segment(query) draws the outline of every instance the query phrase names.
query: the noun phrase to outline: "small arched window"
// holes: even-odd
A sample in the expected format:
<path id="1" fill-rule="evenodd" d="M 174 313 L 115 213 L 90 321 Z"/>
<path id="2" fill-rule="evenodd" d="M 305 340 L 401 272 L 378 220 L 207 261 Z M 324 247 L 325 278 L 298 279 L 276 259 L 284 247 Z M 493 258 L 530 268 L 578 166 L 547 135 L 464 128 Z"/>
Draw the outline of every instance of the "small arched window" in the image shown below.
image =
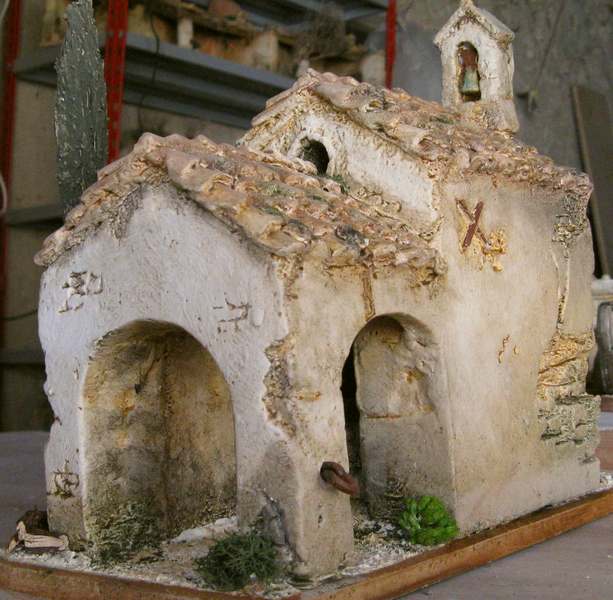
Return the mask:
<path id="1" fill-rule="evenodd" d="M 327 173 L 329 161 L 329 156 L 325 146 L 320 142 L 306 138 L 302 140 L 301 145 L 300 158 L 314 164 L 319 175 L 323 175 Z"/>
<path id="2" fill-rule="evenodd" d="M 462 42 L 458 48 L 459 78 L 459 92 L 464 102 L 473 102 L 481 99 L 480 76 L 478 65 L 479 57 L 478 52 L 474 46 L 468 42 Z"/>

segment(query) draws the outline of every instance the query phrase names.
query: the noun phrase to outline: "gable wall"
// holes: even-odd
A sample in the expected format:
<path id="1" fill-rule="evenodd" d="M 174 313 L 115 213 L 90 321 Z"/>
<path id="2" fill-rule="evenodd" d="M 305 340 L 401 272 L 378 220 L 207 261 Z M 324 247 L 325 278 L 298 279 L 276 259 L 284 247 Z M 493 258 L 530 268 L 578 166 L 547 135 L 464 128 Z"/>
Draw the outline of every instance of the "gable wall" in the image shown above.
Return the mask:
<path id="1" fill-rule="evenodd" d="M 149 319 L 171 323 L 184 329 L 210 352 L 229 386 L 234 408 L 237 445 L 239 512 L 247 519 L 253 518 L 266 501 L 261 490 L 261 483 L 280 458 L 271 459 L 271 447 L 283 433 L 269 425 L 263 400 L 266 390 L 264 379 L 270 367 L 266 349 L 286 334 L 280 292 L 272 265 L 266 256 L 232 234 L 214 218 L 178 196 L 174 188 L 165 187 L 135 195 L 126 205 L 143 206 L 123 215 L 123 230 L 119 219 L 113 220 L 113 231 L 108 222 L 82 244 L 63 256 L 46 270 L 43 277 L 39 312 L 41 339 L 46 355 L 47 382 L 46 389 L 55 417 L 46 454 L 46 465 L 51 527 L 74 536 L 83 536 L 82 510 L 83 492 L 88 488 L 83 461 L 85 438 L 82 420 L 84 406 L 83 387 L 96 341 L 109 332 L 137 320 Z M 57 486 L 70 478 L 80 481 L 67 498 Z M 76 273 L 85 280 L 82 295 L 73 293 L 70 284 Z M 267 492 L 274 497 L 283 496 L 283 491 L 271 489 Z"/>
<path id="2" fill-rule="evenodd" d="M 396 214 L 399 203 L 406 218 L 412 222 L 416 231 L 429 232 L 434 228 L 438 217 L 436 202 L 432 195 L 432 184 L 425 171 L 417 161 L 413 161 L 403 152 L 371 131 L 355 124 L 342 114 L 314 100 L 306 110 L 302 107 L 285 107 L 283 114 L 289 117 L 275 122 L 270 129 L 257 129 L 245 137 L 247 146 L 263 150 L 276 150 L 286 155 L 300 157 L 302 139 L 309 138 L 323 143 L 331 157 L 327 174 L 340 177 L 374 192 L 385 193 L 390 204 L 387 210 Z"/>

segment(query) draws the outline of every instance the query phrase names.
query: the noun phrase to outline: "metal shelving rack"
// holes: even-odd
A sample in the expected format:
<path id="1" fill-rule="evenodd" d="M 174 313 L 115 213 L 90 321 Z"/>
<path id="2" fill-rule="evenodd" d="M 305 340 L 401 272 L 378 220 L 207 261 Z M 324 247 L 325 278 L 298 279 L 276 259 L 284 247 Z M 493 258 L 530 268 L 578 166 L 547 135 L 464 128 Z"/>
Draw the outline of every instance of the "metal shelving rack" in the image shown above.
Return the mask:
<path id="1" fill-rule="evenodd" d="M 44 365 L 44 354 L 41 348 L 22 348 L 16 349 L 0 348 L 0 365 L 15 366 L 33 366 Z"/>
<path id="2" fill-rule="evenodd" d="M 248 128 L 252 117 L 264 108 L 266 100 L 292 85 L 294 79 L 272 72 L 253 68 L 172 44 L 162 42 L 157 49 L 155 40 L 128 32 L 126 40 L 124 99 L 126 103 L 216 122 L 239 128 Z M 241 0 L 241 5 L 253 23 L 263 26 L 277 26 L 291 29 L 303 26 L 311 14 L 321 8 L 320 0 Z M 55 87 L 56 79 L 54 64 L 59 52 L 59 46 L 38 49 L 20 57 L 15 61 L 14 72 L 19 80 Z M 46 227 L 61 224 L 63 213 L 59 204 L 8 211 L 7 224 L 13 227 L 39 226 Z M 337 5 L 343 10 L 345 21 L 351 22 L 385 12 L 389 0 L 337 0 Z M 202 7 L 208 6 L 210 0 L 189 0 Z M 99 44 L 103 51 L 105 44 L 105 35 L 101 34 Z"/>
<path id="3" fill-rule="evenodd" d="M 250 21 L 258 25 L 269 26 L 282 26 L 292 28 L 301 28 L 312 13 L 316 12 L 321 9 L 322 0 L 239 0 L 240 5 L 247 14 Z M 335 4 L 343 10 L 344 20 L 348 23 L 352 23 L 358 20 L 377 15 L 388 8 L 388 0 L 335 0 Z M 193 4 L 203 7 L 207 7 L 210 0 L 188 0 Z"/>
<path id="4" fill-rule="evenodd" d="M 129 33 L 127 37 L 125 71 L 124 101 L 187 116 L 213 121 L 236 127 L 246 128 L 255 114 L 263 109 L 267 99 L 292 85 L 293 79 L 271 72 L 253 68 L 168 43 L 161 42 L 157 53 L 155 39 Z M 16 60 L 15 71 L 20 80 L 52 86 L 57 81 L 53 65 L 60 51 L 58 46 L 39 49 Z"/>
<path id="5" fill-rule="evenodd" d="M 61 226 L 63 219 L 63 207 L 59 204 L 50 204 L 26 208 L 12 209 L 7 212 L 6 219 L 6 224 L 11 227 L 24 227 L 47 228 L 50 226 Z"/>
<path id="6" fill-rule="evenodd" d="M 168 43 L 161 43 L 157 53 L 154 39 L 127 33 L 124 100 L 128 103 L 138 103 L 144 106 L 243 128 L 248 127 L 252 117 L 264 108 L 265 100 L 293 84 L 293 79 L 268 71 L 256 69 Z M 241 0 L 240 4 L 254 23 L 265 26 L 294 27 L 304 25 L 310 14 L 321 7 L 321 0 Z M 15 72 L 19 79 L 45 85 L 55 85 L 54 62 L 59 52 L 59 46 L 40 49 L 18 59 L 15 65 Z M 337 4 L 343 9 L 346 21 L 350 22 L 384 12 L 389 0 L 337 0 Z M 196 5 L 207 7 L 209 0 L 189 0 Z M 104 48 L 105 36 L 100 37 L 100 47 Z"/>

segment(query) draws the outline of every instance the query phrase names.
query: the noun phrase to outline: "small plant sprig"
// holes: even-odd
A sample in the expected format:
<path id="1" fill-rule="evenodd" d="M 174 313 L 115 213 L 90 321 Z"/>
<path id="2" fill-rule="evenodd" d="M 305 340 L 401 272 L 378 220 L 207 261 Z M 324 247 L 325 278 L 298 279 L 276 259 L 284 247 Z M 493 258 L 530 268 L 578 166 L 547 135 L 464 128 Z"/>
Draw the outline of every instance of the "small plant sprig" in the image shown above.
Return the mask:
<path id="1" fill-rule="evenodd" d="M 456 537 L 459 531 L 455 519 L 450 515 L 442 501 L 438 498 L 433 496 L 423 496 L 419 498 L 408 498 L 404 500 L 405 510 L 401 513 L 398 523 L 412 543 L 428 546 L 440 544 Z"/>
<path id="2" fill-rule="evenodd" d="M 281 575 L 281 570 L 277 550 L 272 540 L 256 531 L 245 533 L 234 533 L 214 544 L 207 555 L 194 561 L 198 574 L 209 584 L 220 590 L 230 591 L 240 589 L 252 581 L 253 576 L 260 582 L 266 583 Z"/>

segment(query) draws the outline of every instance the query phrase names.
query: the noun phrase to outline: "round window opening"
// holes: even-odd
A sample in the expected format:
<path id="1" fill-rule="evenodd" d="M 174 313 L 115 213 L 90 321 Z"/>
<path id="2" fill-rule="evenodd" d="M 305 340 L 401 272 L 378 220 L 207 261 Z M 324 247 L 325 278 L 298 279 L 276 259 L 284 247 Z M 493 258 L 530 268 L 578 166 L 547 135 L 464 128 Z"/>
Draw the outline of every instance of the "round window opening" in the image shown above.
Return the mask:
<path id="1" fill-rule="evenodd" d="M 320 142 L 306 138 L 301 142 L 302 148 L 300 154 L 300 158 L 315 165 L 318 174 L 321 175 L 326 174 L 329 162 L 329 155 L 324 145 Z"/>

